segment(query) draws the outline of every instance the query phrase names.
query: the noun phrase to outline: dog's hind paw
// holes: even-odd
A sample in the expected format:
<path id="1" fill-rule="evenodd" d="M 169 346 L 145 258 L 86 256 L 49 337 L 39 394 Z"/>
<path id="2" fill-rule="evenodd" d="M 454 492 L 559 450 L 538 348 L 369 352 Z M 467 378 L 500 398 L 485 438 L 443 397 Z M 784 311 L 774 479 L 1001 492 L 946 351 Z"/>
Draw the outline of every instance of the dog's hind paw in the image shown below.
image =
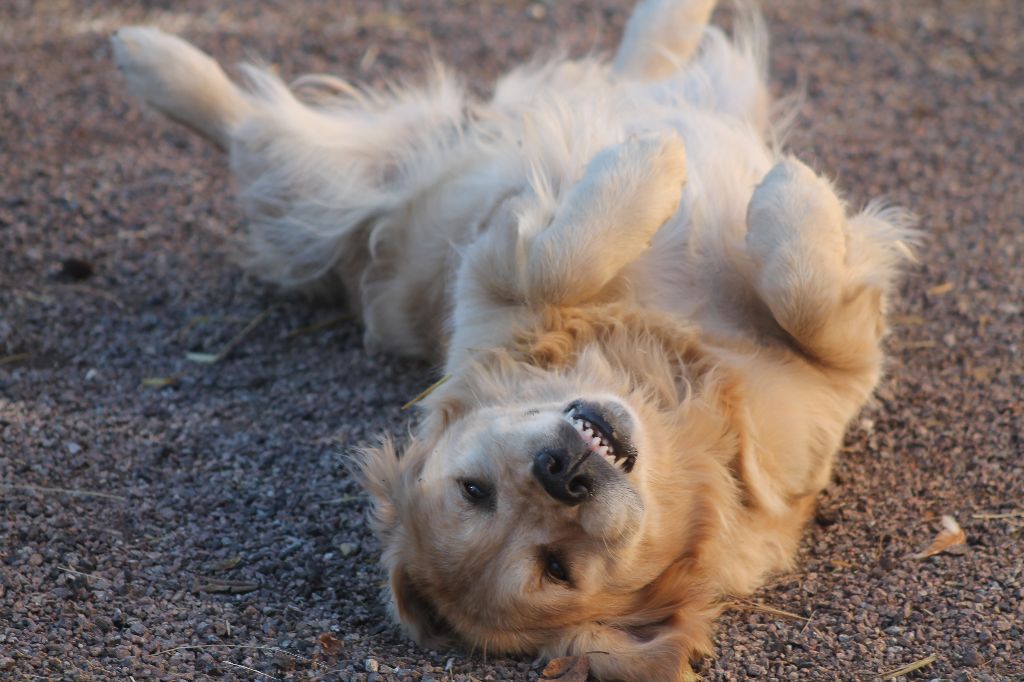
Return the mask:
<path id="1" fill-rule="evenodd" d="M 119 29 L 111 38 L 115 60 L 131 91 L 150 105 L 171 118 L 190 127 L 224 147 L 227 143 L 227 135 L 231 125 L 248 109 L 245 100 L 214 59 L 187 42 L 153 27 L 135 26 Z"/>

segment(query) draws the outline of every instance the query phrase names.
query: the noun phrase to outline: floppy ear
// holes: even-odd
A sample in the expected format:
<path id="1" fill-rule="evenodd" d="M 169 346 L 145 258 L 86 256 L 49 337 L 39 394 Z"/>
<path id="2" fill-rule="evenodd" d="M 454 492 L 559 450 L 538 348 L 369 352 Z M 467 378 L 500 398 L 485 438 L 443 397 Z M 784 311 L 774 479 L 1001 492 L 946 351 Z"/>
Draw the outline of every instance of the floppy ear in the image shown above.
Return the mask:
<path id="1" fill-rule="evenodd" d="M 352 474 L 366 491 L 370 494 L 373 506 L 371 523 L 374 531 L 384 541 L 394 530 L 398 522 L 395 498 L 401 481 L 402 464 L 391 438 L 386 438 L 377 446 L 364 446 L 358 449 L 351 463 Z"/>
<path id="2" fill-rule="evenodd" d="M 414 581 L 397 556 L 397 560 L 390 570 L 390 600 L 393 613 L 397 619 L 417 643 L 428 648 L 434 648 L 451 643 L 453 631 L 451 627 L 437 611 Z"/>
<path id="3" fill-rule="evenodd" d="M 409 572 L 403 552 L 408 545 L 407 535 L 410 531 L 402 515 L 403 502 L 413 481 L 419 476 L 427 449 L 422 442 L 413 440 L 402 455 L 398 453 L 392 440 L 386 439 L 377 447 L 363 447 L 358 452 L 355 474 L 373 499 L 372 526 L 383 546 L 382 561 L 389 572 L 389 581 L 385 591 L 385 599 L 389 602 L 393 615 L 418 643 L 425 645 L 436 645 L 448 641 L 451 629 L 432 606 Z"/>

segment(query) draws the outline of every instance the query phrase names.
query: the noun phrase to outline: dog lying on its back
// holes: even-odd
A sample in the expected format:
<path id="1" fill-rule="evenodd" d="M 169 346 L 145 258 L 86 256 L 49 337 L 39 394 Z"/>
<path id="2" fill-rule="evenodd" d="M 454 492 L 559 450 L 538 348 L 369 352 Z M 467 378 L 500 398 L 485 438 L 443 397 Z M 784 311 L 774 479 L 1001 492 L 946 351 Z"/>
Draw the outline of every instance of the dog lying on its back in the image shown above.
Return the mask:
<path id="1" fill-rule="evenodd" d="M 211 58 L 181 40 L 151 28 L 125 28 L 113 39 L 117 60 L 132 90 L 163 113 L 195 129 L 228 151 L 249 228 L 245 257 L 251 272 L 286 286 L 345 293 L 361 315 L 368 341 L 396 352 L 443 360 L 447 381 L 423 401 L 419 429 L 400 455 L 390 440 L 362 451 L 361 474 L 374 503 L 395 614 L 419 642 L 454 640 L 492 652 L 590 653 L 592 670 L 602 679 L 675 680 L 710 644 L 710 625 L 722 596 L 753 591 L 767 573 L 787 566 L 818 492 L 825 486 L 846 425 L 864 403 L 881 375 L 886 299 L 911 231 L 905 213 L 875 205 L 851 215 L 828 182 L 770 145 L 763 25 L 753 11 L 742 15 L 732 39 L 708 25 L 711 0 L 646 0 L 634 11 L 614 60 L 559 61 L 522 68 L 501 80 L 489 102 L 474 101 L 439 67 L 426 87 L 379 94 L 324 76 L 304 77 L 290 89 L 266 71 L 244 66 L 248 87 L 235 86 Z"/>

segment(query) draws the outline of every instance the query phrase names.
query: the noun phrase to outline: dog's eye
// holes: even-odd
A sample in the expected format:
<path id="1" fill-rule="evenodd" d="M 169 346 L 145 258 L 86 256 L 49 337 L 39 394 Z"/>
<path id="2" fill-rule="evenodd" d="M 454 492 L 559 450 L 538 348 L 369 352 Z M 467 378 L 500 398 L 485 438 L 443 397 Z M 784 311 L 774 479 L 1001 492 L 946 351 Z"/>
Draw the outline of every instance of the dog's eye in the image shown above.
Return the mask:
<path id="1" fill-rule="evenodd" d="M 463 480 L 461 483 L 464 494 L 471 500 L 477 502 L 486 502 L 491 496 L 491 490 L 485 485 L 476 481 L 470 480 Z"/>
<path id="2" fill-rule="evenodd" d="M 548 553 L 545 558 L 545 571 L 548 576 L 557 581 L 565 583 L 569 583 L 569 575 L 568 571 L 556 555 Z"/>

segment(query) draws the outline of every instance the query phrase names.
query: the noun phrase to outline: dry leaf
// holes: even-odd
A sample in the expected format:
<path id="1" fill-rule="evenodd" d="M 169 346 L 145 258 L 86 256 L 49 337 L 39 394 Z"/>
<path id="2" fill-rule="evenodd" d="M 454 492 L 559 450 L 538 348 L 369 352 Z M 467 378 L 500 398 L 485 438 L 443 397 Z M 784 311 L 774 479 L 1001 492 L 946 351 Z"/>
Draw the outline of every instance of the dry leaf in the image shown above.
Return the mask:
<path id="1" fill-rule="evenodd" d="M 342 641 L 332 633 L 328 632 L 324 632 L 319 635 L 318 640 L 323 652 L 328 656 L 334 657 L 339 655 L 342 648 Z"/>
<path id="2" fill-rule="evenodd" d="M 941 295 L 948 293 L 953 290 L 955 285 L 951 282 L 944 282 L 944 283 L 934 286 L 928 289 L 927 292 L 930 295 L 936 296 Z"/>
<path id="3" fill-rule="evenodd" d="M 943 528 L 937 535 L 931 544 L 922 551 L 910 556 L 913 559 L 922 559 L 927 558 L 948 550 L 953 547 L 962 544 L 966 542 L 966 534 L 953 517 L 945 514 L 941 519 Z"/>
<path id="4" fill-rule="evenodd" d="M 550 680 L 556 680 L 560 682 L 586 682 L 589 672 L 589 659 L 585 656 L 567 656 L 550 660 L 544 669 L 540 678 L 541 681 Z"/>

